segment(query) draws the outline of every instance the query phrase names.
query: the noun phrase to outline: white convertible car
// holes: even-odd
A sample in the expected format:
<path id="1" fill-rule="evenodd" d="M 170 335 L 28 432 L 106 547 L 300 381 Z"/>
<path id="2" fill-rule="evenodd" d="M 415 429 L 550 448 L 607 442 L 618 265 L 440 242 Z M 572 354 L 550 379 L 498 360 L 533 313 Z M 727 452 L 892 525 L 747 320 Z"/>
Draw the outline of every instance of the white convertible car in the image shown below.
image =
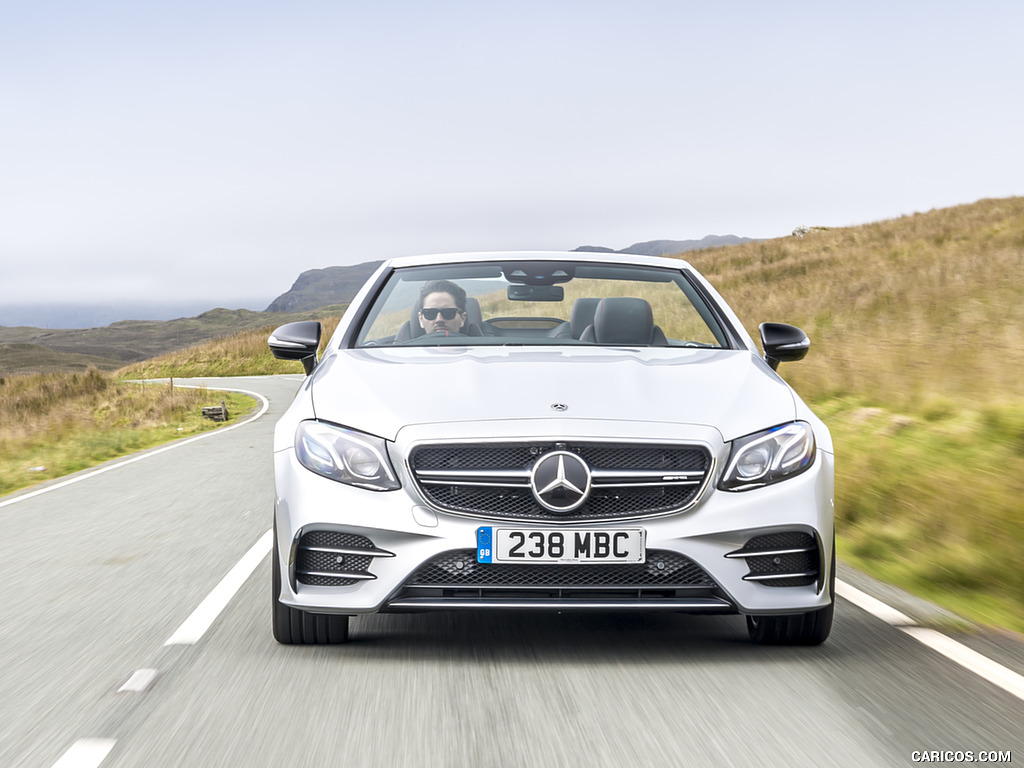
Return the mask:
<path id="1" fill-rule="evenodd" d="M 387 260 L 360 290 L 319 358 L 320 323 L 302 322 L 281 326 L 268 339 L 275 357 L 301 361 L 308 376 L 276 430 L 274 444 L 276 494 L 273 563 L 273 633 L 281 643 L 335 643 L 347 640 L 349 619 L 360 614 L 440 610 L 659 611 L 742 614 L 753 642 L 817 645 L 831 632 L 834 600 L 833 448 L 828 430 L 775 371 L 780 362 L 802 359 L 810 343 L 802 331 L 786 324 L 761 324 L 761 352 L 714 288 L 684 260 L 615 254 L 543 252 L 454 254 Z"/>

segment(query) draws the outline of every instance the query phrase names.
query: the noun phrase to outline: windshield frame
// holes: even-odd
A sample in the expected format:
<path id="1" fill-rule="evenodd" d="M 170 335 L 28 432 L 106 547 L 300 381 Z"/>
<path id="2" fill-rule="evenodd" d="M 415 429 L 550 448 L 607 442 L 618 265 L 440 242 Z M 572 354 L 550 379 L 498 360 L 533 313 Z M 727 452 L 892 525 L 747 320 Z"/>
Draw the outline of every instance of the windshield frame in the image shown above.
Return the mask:
<path id="1" fill-rule="evenodd" d="M 380 273 L 343 334 L 339 347 L 356 349 L 437 346 L 570 346 L 655 347 L 665 349 L 736 349 L 745 347 L 728 315 L 694 275 L 685 261 L 676 267 L 638 263 L 563 259 L 508 260 L 495 253 L 494 258 L 473 262 L 457 261 L 393 266 Z M 701 343 L 670 339 L 664 344 L 617 343 L 603 344 L 571 337 L 517 336 L 511 334 L 457 335 L 392 343 L 396 334 L 366 338 L 382 313 L 397 311 L 387 307 L 395 291 L 404 285 L 411 322 L 413 302 L 419 299 L 418 293 L 407 289 L 433 280 L 446 279 L 457 283 L 496 278 L 504 280 L 498 287 L 522 286 L 524 290 L 557 291 L 580 278 L 599 281 L 623 281 L 637 284 L 672 283 L 682 295 L 677 300 L 687 302 L 705 326 L 714 343 Z M 568 323 L 569 317 L 560 317 L 556 307 L 571 309 L 571 302 L 565 300 L 553 306 L 550 321 Z M 534 315 L 524 314 L 522 320 L 535 320 Z M 485 322 L 502 319 L 491 316 Z"/>

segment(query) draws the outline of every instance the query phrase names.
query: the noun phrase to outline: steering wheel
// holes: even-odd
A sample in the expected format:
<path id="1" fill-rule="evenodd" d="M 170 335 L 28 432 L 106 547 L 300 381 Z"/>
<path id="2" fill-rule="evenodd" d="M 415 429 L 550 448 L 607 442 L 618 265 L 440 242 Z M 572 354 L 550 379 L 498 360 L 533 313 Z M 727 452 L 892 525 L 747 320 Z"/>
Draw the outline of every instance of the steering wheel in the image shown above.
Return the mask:
<path id="1" fill-rule="evenodd" d="M 426 333 L 422 335 L 408 339 L 400 343 L 400 345 L 412 345 L 431 341 L 436 339 L 456 337 L 457 338 L 466 338 L 467 334 L 454 331 L 433 331 L 435 332 Z"/>

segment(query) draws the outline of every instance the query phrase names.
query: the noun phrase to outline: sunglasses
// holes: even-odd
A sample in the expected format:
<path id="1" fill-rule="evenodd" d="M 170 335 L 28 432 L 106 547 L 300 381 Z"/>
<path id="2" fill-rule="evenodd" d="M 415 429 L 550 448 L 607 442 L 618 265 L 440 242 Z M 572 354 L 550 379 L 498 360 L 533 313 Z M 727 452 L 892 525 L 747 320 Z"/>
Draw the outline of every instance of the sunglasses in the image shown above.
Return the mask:
<path id="1" fill-rule="evenodd" d="M 440 313 L 443 319 L 449 321 L 455 319 L 455 318 L 459 311 L 457 308 L 422 308 L 420 311 L 424 318 L 429 321 L 434 321 L 437 317 L 438 313 Z"/>

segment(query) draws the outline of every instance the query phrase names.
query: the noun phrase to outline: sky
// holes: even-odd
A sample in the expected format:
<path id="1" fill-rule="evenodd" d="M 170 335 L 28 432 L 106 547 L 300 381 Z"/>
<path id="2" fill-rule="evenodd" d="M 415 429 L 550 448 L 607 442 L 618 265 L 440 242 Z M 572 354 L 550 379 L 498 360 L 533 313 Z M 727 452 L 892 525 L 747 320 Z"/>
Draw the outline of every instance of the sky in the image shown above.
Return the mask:
<path id="1" fill-rule="evenodd" d="M 772 239 L 799 227 L 857 225 L 989 198 L 1024 195 L 1024 4 L 1018 0 L 809 2 L 484 0 L 212 0 L 172 2 L 40 0 L 30 3 L 0 2 L 0 326 L 13 308 L 62 304 L 135 305 L 156 318 L 165 306 L 264 308 L 306 270 L 413 254 L 484 250 L 570 250 L 584 244 L 620 248 L 654 239 L 697 239 L 712 234 Z"/>

